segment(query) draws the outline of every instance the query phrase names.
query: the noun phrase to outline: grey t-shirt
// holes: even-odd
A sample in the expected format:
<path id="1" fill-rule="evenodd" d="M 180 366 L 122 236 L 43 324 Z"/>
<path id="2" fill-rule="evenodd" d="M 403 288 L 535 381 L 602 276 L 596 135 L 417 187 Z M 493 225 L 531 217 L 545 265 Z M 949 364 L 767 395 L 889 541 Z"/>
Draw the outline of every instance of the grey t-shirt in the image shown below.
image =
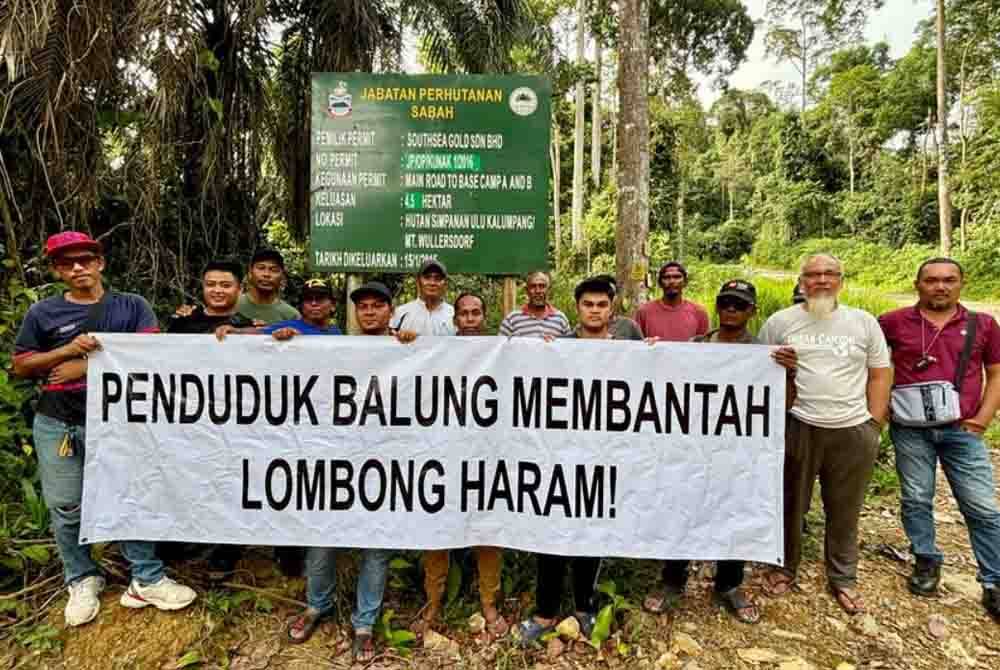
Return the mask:
<path id="1" fill-rule="evenodd" d="M 889 351 L 883 334 L 876 319 L 868 312 L 840 304 L 827 319 L 819 319 L 808 313 L 802 305 L 795 305 L 775 313 L 765 323 L 758 336 L 765 344 L 793 346 L 797 351 L 798 367 L 795 379 L 797 396 L 790 413 L 805 423 L 826 428 L 841 428 L 859 425 L 872 418 L 867 408 L 868 369 L 890 367 Z"/>

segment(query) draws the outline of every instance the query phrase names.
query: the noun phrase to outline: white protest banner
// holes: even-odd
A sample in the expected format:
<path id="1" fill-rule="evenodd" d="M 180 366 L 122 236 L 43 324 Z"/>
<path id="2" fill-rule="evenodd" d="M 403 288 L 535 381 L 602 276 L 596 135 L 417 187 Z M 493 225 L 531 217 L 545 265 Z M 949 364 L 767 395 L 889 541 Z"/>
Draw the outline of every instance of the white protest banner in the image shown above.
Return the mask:
<path id="1" fill-rule="evenodd" d="M 422 338 L 407 346 L 387 337 L 299 337 L 283 343 L 266 336 L 231 336 L 221 343 L 210 336 L 100 334 L 103 350 L 91 356 L 88 373 L 87 436 L 81 543 L 127 539 L 292 545 L 429 549 L 489 545 L 557 554 L 648 558 L 735 559 L 782 563 L 782 488 L 785 376 L 764 346 L 675 344 L 614 341 L 509 339 L 485 337 Z"/>

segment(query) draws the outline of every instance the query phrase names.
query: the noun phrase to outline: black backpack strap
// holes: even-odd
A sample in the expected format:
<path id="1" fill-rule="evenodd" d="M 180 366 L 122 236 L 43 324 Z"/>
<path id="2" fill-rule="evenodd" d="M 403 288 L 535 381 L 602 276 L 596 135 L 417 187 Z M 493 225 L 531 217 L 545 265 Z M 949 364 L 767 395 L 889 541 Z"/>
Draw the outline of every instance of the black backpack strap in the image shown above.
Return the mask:
<path id="1" fill-rule="evenodd" d="M 82 330 L 85 333 L 98 332 L 103 322 L 110 301 L 114 294 L 113 292 L 106 289 L 100 300 L 89 307 L 87 318 L 83 325 Z"/>
<path id="2" fill-rule="evenodd" d="M 957 391 L 960 392 L 965 375 L 971 356 L 976 334 L 978 319 L 976 312 L 969 310 L 967 311 L 966 330 L 963 349 L 959 361 L 954 385 Z"/>

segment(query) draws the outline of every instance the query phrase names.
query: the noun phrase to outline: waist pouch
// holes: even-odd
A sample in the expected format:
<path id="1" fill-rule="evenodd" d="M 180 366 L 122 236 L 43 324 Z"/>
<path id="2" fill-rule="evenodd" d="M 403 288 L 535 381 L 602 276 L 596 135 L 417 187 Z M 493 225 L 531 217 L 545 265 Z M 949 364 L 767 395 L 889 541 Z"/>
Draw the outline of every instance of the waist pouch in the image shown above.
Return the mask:
<path id="1" fill-rule="evenodd" d="M 900 425 L 912 427 L 931 427 L 955 423 L 961 419 L 960 398 L 959 392 L 952 383 L 945 381 L 935 381 L 898 386 L 892 390 L 890 403 L 892 420 Z"/>

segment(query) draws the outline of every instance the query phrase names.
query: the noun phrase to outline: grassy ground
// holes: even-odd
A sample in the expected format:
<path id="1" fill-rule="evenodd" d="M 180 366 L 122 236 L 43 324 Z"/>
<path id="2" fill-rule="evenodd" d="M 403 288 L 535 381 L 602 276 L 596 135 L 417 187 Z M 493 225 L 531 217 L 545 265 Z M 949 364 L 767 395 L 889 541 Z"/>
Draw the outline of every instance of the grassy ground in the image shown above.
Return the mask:
<path id="1" fill-rule="evenodd" d="M 978 604 L 979 592 L 965 525 L 940 476 L 937 519 L 940 543 L 947 556 L 945 584 L 939 599 L 917 599 L 906 593 L 907 554 L 891 480 L 866 506 L 861 521 L 861 581 L 870 613 L 853 619 L 842 613 L 826 591 L 822 567 L 822 512 L 818 500 L 811 515 L 799 590 L 781 599 L 767 600 L 760 593 L 760 568 L 748 578 L 753 592 L 763 606 L 764 620 L 759 626 L 739 625 L 710 601 L 710 563 L 700 566 L 689 584 L 687 597 L 677 610 L 657 617 L 627 607 L 617 618 L 612 640 L 599 652 L 582 642 L 523 651 L 510 638 L 490 645 L 477 644 L 465 623 L 476 608 L 476 595 L 458 590 L 447 611 L 448 627 L 438 649 L 383 648 L 372 668 L 647 668 L 651 670 L 729 668 L 800 670 L 807 668 L 1000 668 L 1000 629 Z M 282 577 L 263 550 L 250 551 L 234 581 L 254 589 L 206 590 L 200 565 L 193 561 L 178 565 L 179 577 L 199 586 L 200 598 L 190 609 L 176 613 L 125 610 L 117 602 L 126 585 L 122 577 L 113 578 L 97 622 L 77 629 L 65 629 L 62 618 L 63 594 L 49 604 L 40 623 L 2 641 L 0 668 L 45 668 L 55 670 L 214 668 L 270 670 L 349 667 L 349 588 L 342 589 L 340 611 L 304 646 L 284 644 L 284 623 L 303 596 L 303 579 Z M 390 630 L 404 627 L 417 616 L 423 601 L 415 566 L 409 560 L 395 562 L 385 608 L 391 613 Z M 505 566 L 505 615 L 514 622 L 531 610 L 532 557 L 511 553 Z M 607 561 L 601 579 L 614 581 L 633 607 L 654 582 L 657 566 L 651 561 Z M 355 572 L 351 561 L 344 561 L 340 569 L 341 583 L 349 585 Z M 121 561 L 108 551 L 105 563 L 121 576 Z M 993 451 L 995 465 L 1000 465 L 1000 453 Z"/>

